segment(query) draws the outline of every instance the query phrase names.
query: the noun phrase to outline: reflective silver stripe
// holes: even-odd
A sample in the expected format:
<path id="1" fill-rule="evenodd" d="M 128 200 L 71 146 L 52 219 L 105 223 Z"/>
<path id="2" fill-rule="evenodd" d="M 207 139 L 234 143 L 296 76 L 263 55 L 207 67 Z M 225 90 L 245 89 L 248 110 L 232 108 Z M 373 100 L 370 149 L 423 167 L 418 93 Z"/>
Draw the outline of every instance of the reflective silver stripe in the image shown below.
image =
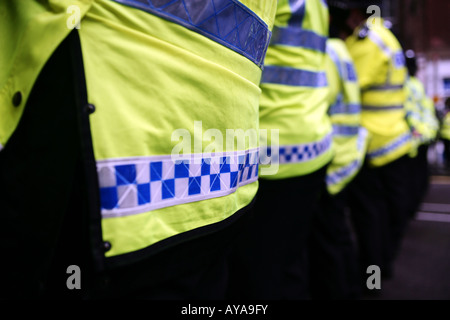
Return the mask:
<path id="1" fill-rule="evenodd" d="M 313 160 L 326 152 L 330 149 L 332 140 L 332 134 L 330 134 L 319 141 L 306 144 L 282 145 L 277 148 L 272 148 L 268 147 L 264 152 L 264 149 L 261 153 L 260 161 L 264 164 L 275 163 L 285 164 L 290 163 L 299 163 Z"/>
<path id="2" fill-rule="evenodd" d="M 363 91 L 378 91 L 397 90 L 401 90 L 403 89 L 403 85 L 398 85 L 386 84 L 384 85 L 380 85 L 368 87 L 362 90 Z"/>
<path id="3" fill-rule="evenodd" d="M 373 42 L 390 58 L 392 58 L 392 52 L 390 49 L 384 42 L 376 33 L 371 30 L 369 30 L 368 34 L 368 38 Z"/>
<path id="4" fill-rule="evenodd" d="M 312 31 L 303 29 L 298 27 L 279 27 L 275 26 L 272 32 L 272 36 L 271 40 L 270 45 L 284 45 L 288 46 L 301 47 L 321 52 L 325 52 L 327 38 L 319 35 Z"/>
<path id="5" fill-rule="evenodd" d="M 270 41 L 271 33 L 266 23 L 255 13 L 239 1 L 235 0 L 198 0 L 194 1 L 174 0 L 111 0 L 116 2 L 142 10 L 183 26 L 213 40 L 246 57 L 259 66 L 262 67 L 266 52 Z"/>
<path id="6" fill-rule="evenodd" d="M 359 151 L 364 151 L 367 145 L 368 131 L 365 127 L 360 126 L 358 135 L 357 144 L 357 150 Z"/>
<path id="7" fill-rule="evenodd" d="M 357 135 L 359 132 L 359 126 L 354 126 L 342 125 L 334 124 L 333 127 L 333 135 L 353 136 Z"/>
<path id="8" fill-rule="evenodd" d="M 338 71 L 340 78 L 343 79 L 343 73 L 342 66 L 340 62 L 340 59 L 337 53 L 332 47 L 331 45 L 327 44 L 326 49 L 326 51 L 329 56 L 335 65 Z"/>
<path id="9" fill-rule="evenodd" d="M 175 158 L 170 155 L 116 159 L 97 161 L 97 167 L 100 190 L 101 213 L 104 218 L 117 217 L 138 214 L 161 208 L 229 195 L 236 191 L 239 187 L 256 181 L 258 177 L 259 148 L 244 151 L 217 153 L 213 155 L 203 154 L 195 154 L 185 155 Z"/>
<path id="10" fill-rule="evenodd" d="M 399 110 L 404 108 L 403 105 L 399 105 L 381 106 L 363 105 L 361 107 L 362 110 L 367 111 L 380 111 L 395 110 Z"/>
<path id="11" fill-rule="evenodd" d="M 261 81 L 262 84 L 268 83 L 284 85 L 293 86 L 298 86 L 313 87 L 317 88 L 322 87 L 326 87 L 328 84 L 326 74 L 325 72 L 316 72 L 307 70 L 299 69 L 288 67 L 274 66 L 266 65 L 264 68 Z"/>
<path id="12" fill-rule="evenodd" d="M 387 145 L 381 148 L 375 150 L 367 154 L 370 159 L 371 159 L 383 156 L 394 151 L 402 146 L 408 142 L 412 139 L 410 132 L 399 137 Z"/>

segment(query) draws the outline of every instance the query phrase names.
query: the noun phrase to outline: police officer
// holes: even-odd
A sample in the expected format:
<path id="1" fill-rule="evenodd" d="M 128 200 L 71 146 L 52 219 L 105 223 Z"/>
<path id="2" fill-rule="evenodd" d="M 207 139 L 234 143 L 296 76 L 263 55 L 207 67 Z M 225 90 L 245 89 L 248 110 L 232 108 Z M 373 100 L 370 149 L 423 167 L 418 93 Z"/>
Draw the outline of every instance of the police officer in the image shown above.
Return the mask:
<path id="1" fill-rule="evenodd" d="M 326 167 L 332 157 L 331 123 L 327 111 L 328 86 L 325 67 L 326 45 L 328 34 L 328 9 L 324 0 L 296 0 L 279 2 L 271 42 L 267 52 L 260 87 L 262 91 L 260 102 L 260 125 L 262 141 L 266 146 L 261 145 L 261 170 L 260 185 L 255 206 L 255 215 L 250 228 L 245 230 L 245 240 L 241 241 L 239 262 L 234 269 L 240 278 L 232 293 L 233 298 L 258 299 L 310 299 L 308 284 L 307 241 L 311 228 L 312 216 L 321 194 L 325 189 Z M 270 167 L 279 169 L 271 171 Z"/>
<path id="2" fill-rule="evenodd" d="M 116 0 L 46 1 L 2 1 L 0 72 L 0 209 L 2 215 L 0 247 L 2 254 L 0 291 L 4 297 L 84 298 L 113 297 L 169 299 L 201 298 L 219 299 L 224 296 L 227 284 L 226 261 L 237 228 L 249 210 L 257 191 L 257 144 L 229 145 L 223 150 L 217 140 L 213 154 L 206 149 L 212 142 L 205 132 L 214 128 L 225 137 L 226 129 L 258 130 L 259 81 L 275 14 L 276 1 L 194 1 L 151 2 Z M 81 290 L 68 290 L 66 283 L 69 265 L 81 267 Z M 181 137 L 188 140 L 187 149 L 175 160 L 171 154 Z"/>
<path id="3" fill-rule="evenodd" d="M 333 125 L 333 136 L 334 156 L 326 171 L 327 190 L 320 199 L 319 208 L 313 219 L 314 223 L 310 241 L 310 257 L 311 291 L 312 299 L 356 299 L 360 297 L 360 278 L 356 250 L 356 246 L 346 212 L 347 204 L 347 185 L 353 179 L 360 169 L 364 160 L 367 142 L 367 130 L 360 125 L 360 90 L 352 59 L 343 40 L 346 31 L 340 22 L 347 16 L 348 11 L 342 9 L 331 1 L 329 5 L 330 19 L 330 38 L 327 42 L 327 77 L 330 89 L 328 113 Z"/>
<path id="4" fill-rule="evenodd" d="M 379 1 L 347 1 L 339 1 L 344 8 L 349 11 L 348 16 L 343 23 L 351 33 L 346 39 L 346 44 L 354 63 L 361 91 L 361 124 L 370 132 L 366 157 L 363 168 L 349 186 L 349 204 L 358 242 L 361 272 L 365 277 L 368 266 L 375 265 L 380 267 L 382 276 L 392 276 L 394 262 L 405 228 L 409 210 L 411 206 L 408 178 L 409 154 L 412 148 L 412 136 L 405 118 L 405 101 L 404 86 L 407 74 L 402 48 L 392 32 L 386 27 L 382 18 L 377 16 L 377 11 L 371 11 L 372 15 L 368 20 L 367 10 L 370 5 L 380 5 Z"/>
<path id="5" fill-rule="evenodd" d="M 415 186 L 415 192 L 412 198 L 415 200 L 411 209 L 411 215 L 414 216 L 427 192 L 429 184 L 429 176 L 428 157 L 427 157 L 429 145 L 436 139 L 439 124 L 433 102 L 427 95 L 421 81 L 416 77 L 417 69 L 417 59 L 414 50 L 405 50 L 405 59 L 408 72 L 408 77 L 405 85 L 406 103 L 405 101 L 406 118 L 412 132 L 415 149 L 411 155 L 412 157 L 410 174 L 411 180 L 411 184 Z"/>
<path id="6" fill-rule="evenodd" d="M 448 169 L 450 168 L 450 97 L 447 97 L 445 101 L 445 107 L 439 130 L 439 135 L 440 139 L 443 143 L 444 147 L 443 157 L 445 168 Z"/>

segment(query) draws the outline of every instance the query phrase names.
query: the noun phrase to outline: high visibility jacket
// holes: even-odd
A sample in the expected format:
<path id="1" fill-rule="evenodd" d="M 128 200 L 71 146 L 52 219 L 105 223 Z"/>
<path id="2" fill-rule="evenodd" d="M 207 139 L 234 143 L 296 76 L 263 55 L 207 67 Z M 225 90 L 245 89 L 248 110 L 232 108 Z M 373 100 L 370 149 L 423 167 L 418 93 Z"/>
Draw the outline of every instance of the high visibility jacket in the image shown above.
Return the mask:
<path id="1" fill-rule="evenodd" d="M 450 112 L 446 111 L 445 116 L 443 117 L 441 125 L 439 130 L 439 134 L 441 138 L 448 140 L 450 140 Z"/>
<path id="2" fill-rule="evenodd" d="M 267 53 L 261 83 L 262 94 L 260 108 L 261 147 L 267 143 L 267 149 L 261 149 L 261 169 L 267 163 L 279 165 L 277 172 L 273 174 L 261 174 L 261 178 L 274 179 L 281 179 L 304 175 L 319 169 L 328 163 L 332 156 L 331 141 L 331 124 L 327 112 L 327 102 L 328 88 L 325 69 L 326 42 L 328 35 L 328 9 L 324 1 L 316 0 L 297 0 L 293 1 L 281 0 L 278 4 L 273 34 Z M 278 141 L 274 140 L 274 132 L 278 134 Z"/>
<path id="3" fill-rule="evenodd" d="M 437 118 L 432 100 L 426 95 L 424 87 L 420 80 L 413 76 L 409 76 L 405 85 L 406 96 L 407 98 L 405 104 L 406 114 L 406 118 L 412 130 L 414 130 L 420 135 L 415 138 L 417 146 L 418 145 L 430 142 L 436 138 L 438 127 L 439 129 L 439 123 Z"/>
<path id="4" fill-rule="evenodd" d="M 401 46 L 391 31 L 384 26 L 383 19 L 376 19 L 377 23 L 368 27 L 365 22 L 361 27 L 357 28 L 353 34 L 347 38 L 346 43 L 350 53 L 354 61 L 362 93 L 361 101 L 362 107 L 361 121 L 363 126 L 368 129 L 370 136 L 367 157 L 370 165 L 379 166 L 386 164 L 410 152 L 412 145 L 412 139 L 410 130 L 405 118 L 406 113 L 404 108 L 405 98 L 404 86 L 406 79 L 407 71 L 405 67 L 404 58 Z"/>
<path id="5" fill-rule="evenodd" d="M 47 0 L 43 6 L 41 1 L 1 1 L 0 12 L 6 22 L 0 32 L 1 48 L 0 61 L 0 143 L 7 149 L 9 139 L 19 121 L 34 81 L 51 54 L 71 30 L 68 26 L 73 13 L 67 9 L 72 5 L 81 22 L 79 30 L 89 103 L 95 105 L 95 111 L 90 117 L 93 148 L 98 173 L 102 236 L 110 245 L 110 250 L 105 253 L 106 261 L 149 251 L 158 243 L 158 249 L 194 235 L 188 232 L 195 229 L 201 233 L 205 226 L 217 225 L 251 202 L 257 191 L 258 165 L 258 113 L 262 67 L 275 16 L 276 4 L 274 0 L 229 0 L 184 2 L 176 1 L 164 4 L 133 0 L 65 1 Z M 255 135 L 252 139 L 237 140 L 228 132 L 233 130 Z M 15 92 L 21 92 L 22 100 L 18 107 L 13 105 Z"/>
<path id="6" fill-rule="evenodd" d="M 338 194 L 350 182 L 360 169 L 364 159 L 367 143 L 367 130 L 360 125 L 361 120 L 360 91 L 356 74 L 352 61 L 344 42 L 336 38 L 327 40 L 327 76 L 330 89 L 329 102 L 330 106 L 328 112 L 330 116 L 333 127 L 333 146 L 334 156 L 327 168 L 327 175 L 326 179 L 328 192 L 331 194 Z"/>

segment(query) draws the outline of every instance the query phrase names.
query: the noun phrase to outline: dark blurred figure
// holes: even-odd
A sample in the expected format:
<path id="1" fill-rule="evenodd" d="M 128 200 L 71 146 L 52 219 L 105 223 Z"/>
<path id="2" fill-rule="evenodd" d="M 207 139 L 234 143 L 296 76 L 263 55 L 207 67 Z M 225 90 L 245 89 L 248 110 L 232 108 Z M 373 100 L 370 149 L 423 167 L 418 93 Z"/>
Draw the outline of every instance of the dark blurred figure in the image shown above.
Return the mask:
<path id="1" fill-rule="evenodd" d="M 405 101 L 406 118 L 413 136 L 415 150 L 412 154 L 411 161 L 410 177 L 413 188 L 412 197 L 413 200 L 411 208 L 411 217 L 414 217 L 428 189 L 430 173 L 428 162 L 428 153 L 429 145 L 435 141 L 439 124 L 433 102 L 426 94 L 423 84 L 416 76 L 418 68 L 416 54 L 412 49 L 405 52 L 405 59 L 408 72 L 408 77 L 405 85 L 406 103 Z"/>
<path id="2" fill-rule="evenodd" d="M 444 145 L 444 151 L 443 155 L 445 167 L 450 170 L 450 97 L 448 97 L 445 101 L 445 108 L 439 132 L 440 138 Z"/>
<path id="3" fill-rule="evenodd" d="M 410 154 L 413 149 L 413 139 L 405 117 L 406 113 L 404 108 L 405 100 L 404 87 L 407 75 L 402 48 L 393 34 L 385 25 L 384 19 L 377 17 L 372 8 L 367 10 L 370 5 L 381 5 L 381 1 L 348 1 L 336 1 L 341 8 L 348 11 L 348 16 L 341 21 L 347 34 L 346 44 L 354 63 L 361 91 L 361 124 L 369 131 L 369 140 L 364 165 L 359 173 L 349 186 L 349 206 L 359 249 L 360 271 L 363 278 L 362 287 L 366 289 L 367 268 L 373 264 L 380 268 L 382 277 L 391 277 L 393 273 L 393 265 L 398 252 L 408 219 L 411 202 L 409 175 Z"/>
<path id="4" fill-rule="evenodd" d="M 357 257 L 357 251 L 347 213 L 348 197 L 348 185 L 357 174 L 363 163 L 367 145 L 367 130 L 361 126 L 360 88 L 352 60 L 344 41 L 346 31 L 341 22 L 348 15 L 348 11 L 336 7 L 334 3 L 329 2 L 330 24 L 329 38 L 327 42 L 327 76 L 330 90 L 328 111 L 333 127 L 333 142 L 334 156 L 327 169 L 327 190 L 321 198 L 318 210 L 313 219 L 313 230 L 310 240 L 310 254 L 311 294 L 313 299 L 337 300 L 348 299 L 357 299 L 361 296 L 359 267 Z"/>

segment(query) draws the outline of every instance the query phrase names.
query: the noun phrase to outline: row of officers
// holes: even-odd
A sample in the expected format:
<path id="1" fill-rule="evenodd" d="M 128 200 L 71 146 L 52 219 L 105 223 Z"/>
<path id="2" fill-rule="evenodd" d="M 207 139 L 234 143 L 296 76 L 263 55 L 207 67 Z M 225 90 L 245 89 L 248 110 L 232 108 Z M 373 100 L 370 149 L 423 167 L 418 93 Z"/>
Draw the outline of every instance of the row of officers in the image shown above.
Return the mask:
<path id="1" fill-rule="evenodd" d="M 425 193 L 428 181 L 426 149 L 436 138 L 439 128 L 433 105 L 415 74 L 417 70 L 414 56 L 406 54 L 381 17 L 367 15 L 367 7 L 377 1 L 257 0 L 140 1 L 136 0 L 1 1 L 0 56 L 0 206 L 1 298 L 25 298 L 225 299 L 359 299 L 365 291 L 368 265 L 379 266 L 383 278 L 395 276 L 394 266 L 404 233 Z M 217 129 L 225 136 L 228 129 L 267 131 L 263 144 L 246 139 L 244 145 L 206 152 L 213 142 L 206 135 L 208 129 Z M 192 144 L 200 145 L 200 152 L 193 152 L 180 162 L 170 157 L 177 142 L 172 133 L 181 128 L 193 137 Z M 78 266 L 82 285 L 68 289 L 68 266 Z M 263 169 L 277 164 L 277 171 L 264 175 Z M 197 122 L 201 121 L 201 140 L 196 139 Z M 270 162 L 251 161 L 264 154 Z"/>

